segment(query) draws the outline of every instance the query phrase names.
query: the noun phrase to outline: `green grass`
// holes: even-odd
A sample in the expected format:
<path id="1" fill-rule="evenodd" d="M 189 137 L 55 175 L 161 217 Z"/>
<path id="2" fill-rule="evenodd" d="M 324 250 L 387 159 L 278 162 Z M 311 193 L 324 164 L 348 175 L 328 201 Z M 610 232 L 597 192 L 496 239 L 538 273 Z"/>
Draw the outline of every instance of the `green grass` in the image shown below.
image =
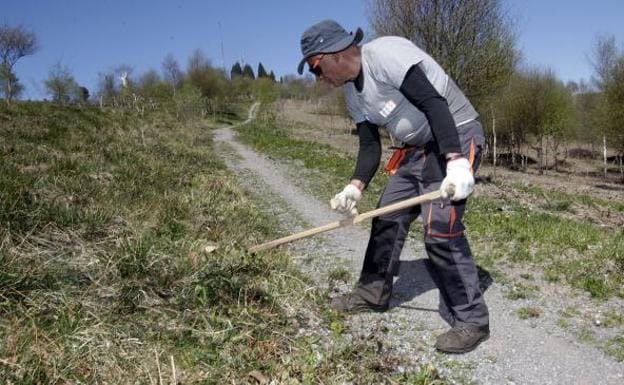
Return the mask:
<path id="1" fill-rule="evenodd" d="M 251 196 L 240 188 L 236 180 L 213 152 L 209 122 L 186 121 L 183 125 L 168 115 L 154 113 L 141 117 L 129 112 L 83 107 L 62 107 L 41 103 L 17 103 L 10 106 L 0 105 L 0 358 L 0 383 L 28 384 L 45 383 L 112 383 L 170 383 L 174 366 L 178 379 L 188 383 L 218 384 L 247 382 L 254 371 L 281 382 L 318 383 L 380 383 L 394 377 L 392 357 L 379 357 L 375 340 L 328 348 L 320 336 L 301 337 L 298 330 L 311 328 L 300 311 L 313 311 L 327 330 L 335 319 L 324 309 L 325 297 L 295 267 L 283 251 L 248 255 L 245 247 L 276 235 L 277 222 L 260 211 Z M 336 336 L 348 331 L 334 326 Z"/>
<path id="2" fill-rule="evenodd" d="M 557 320 L 557 325 L 563 329 L 568 329 L 570 326 L 570 322 L 568 319 L 564 318 L 561 318 Z"/>
<path id="3" fill-rule="evenodd" d="M 601 201 L 584 195 L 578 196 L 561 192 L 546 193 L 536 186 L 525 186 L 518 184 L 515 188 L 542 197 L 547 196 L 547 211 L 536 212 L 515 202 L 512 197 L 499 199 L 484 197 L 471 198 L 465 220 L 478 263 L 493 270 L 493 275 L 503 262 L 541 267 L 548 281 L 562 282 L 587 291 L 596 298 L 607 298 L 613 296 L 624 296 L 624 230 L 608 231 L 596 225 L 564 218 L 558 214 L 569 209 L 572 202 L 583 204 L 587 206 L 604 205 L 618 209 L 619 203 Z M 254 124 L 239 128 L 240 137 L 255 148 L 276 158 L 288 161 L 301 167 L 301 172 L 305 174 L 306 185 L 320 198 L 329 200 L 348 180 L 355 162 L 355 154 L 347 154 L 325 144 L 289 137 L 289 123 L 278 121 L 270 114 L 263 125 Z M 359 206 L 361 212 L 372 209 L 388 177 L 379 172 L 365 195 L 365 200 Z"/>
<path id="4" fill-rule="evenodd" d="M 517 314 L 519 318 L 525 320 L 531 318 L 536 318 L 540 316 L 541 312 L 539 308 L 533 307 L 522 307 L 517 310 Z"/>
<path id="5" fill-rule="evenodd" d="M 511 300 L 528 299 L 535 298 L 539 290 L 539 286 L 523 283 L 516 283 L 511 285 L 506 288 L 505 297 Z"/>
<path id="6" fill-rule="evenodd" d="M 614 357 L 620 361 L 624 361 L 624 337 L 620 336 L 613 338 L 609 340 L 605 347 L 605 352 Z"/>
<path id="7" fill-rule="evenodd" d="M 342 267 L 338 267 L 331 270 L 328 275 L 328 279 L 331 281 L 345 282 L 349 282 L 351 275 L 350 271 L 347 269 Z"/>
<path id="8" fill-rule="evenodd" d="M 477 198 L 472 200 L 471 206 L 466 218 L 467 227 L 472 237 L 479 243 L 488 243 L 496 245 L 486 252 L 490 255 L 478 256 L 491 261 L 505 260 L 514 263 L 527 263 L 543 267 L 547 280 L 563 282 L 587 291 L 596 298 L 607 298 L 614 295 L 624 296 L 623 280 L 624 276 L 624 231 L 607 231 L 594 224 L 580 222 L 560 217 L 551 213 L 535 212 L 521 205 L 502 199 Z M 503 206 L 511 208 L 503 211 Z M 613 266 L 612 270 L 606 267 Z"/>
<path id="9" fill-rule="evenodd" d="M 563 317 L 568 318 L 572 318 L 580 316 L 580 312 L 577 308 L 572 306 L 569 306 L 564 309 L 559 311 L 559 314 Z"/>
<path id="10" fill-rule="evenodd" d="M 624 314 L 621 313 L 617 311 L 607 311 L 609 312 L 605 312 L 604 317 L 603 326 L 606 327 L 613 327 L 620 328 L 624 327 Z"/>
<path id="11" fill-rule="evenodd" d="M 583 326 L 577 333 L 577 335 L 580 341 L 591 344 L 595 344 L 597 339 L 595 334 L 593 330 L 586 326 Z"/>
<path id="12" fill-rule="evenodd" d="M 599 207 L 606 208 L 619 212 L 624 212 L 624 203 L 619 201 L 599 199 L 591 196 L 587 194 L 569 193 L 559 190 L 545 190 L 537 186 L 520 183 L 515 183 L 511 186 L 516 190 L 526 193 L 540 199 L 545 199 L 546 203 L 540 207 L 548 211 L 571 211 L 570 207 L 573 203 L 590 208 L 595 208 Z"/>

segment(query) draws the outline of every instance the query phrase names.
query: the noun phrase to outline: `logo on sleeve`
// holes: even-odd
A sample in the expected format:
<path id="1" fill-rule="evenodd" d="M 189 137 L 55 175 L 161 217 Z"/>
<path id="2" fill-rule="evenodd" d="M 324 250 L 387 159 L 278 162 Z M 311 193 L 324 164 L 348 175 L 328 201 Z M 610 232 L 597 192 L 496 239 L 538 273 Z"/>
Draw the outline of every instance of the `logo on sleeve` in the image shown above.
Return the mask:
<path id="1" fill-rule="evenodd" d="M 391 101 L 386 102 L 382 109 L 380 110 L 380 114 L 385 118 L 387 118 L 396 107 L 396 105 L 394 101 L 390 100 Z"/>

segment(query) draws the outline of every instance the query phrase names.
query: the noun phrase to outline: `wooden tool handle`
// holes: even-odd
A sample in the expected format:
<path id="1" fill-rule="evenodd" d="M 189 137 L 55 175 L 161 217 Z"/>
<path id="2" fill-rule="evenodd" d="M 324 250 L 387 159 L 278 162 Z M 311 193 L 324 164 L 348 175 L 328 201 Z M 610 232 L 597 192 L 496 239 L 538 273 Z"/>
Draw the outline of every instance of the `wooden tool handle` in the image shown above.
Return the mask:
<path id="1" fill-rule="evenodd" d="M 437 190 L 432 192 L 402 201 L 386 206 L 352 217 L 350 217 L 318 227 L 284 237 L 249 248 L 248 251 L 252 253 L 260 251 L 267 250 L 282 244 L 287 243 L 314 235 L 361 222 L 368 219 L 387 214 L 422 203 L 432 201 L 441 197 L 441 191 Z"/>

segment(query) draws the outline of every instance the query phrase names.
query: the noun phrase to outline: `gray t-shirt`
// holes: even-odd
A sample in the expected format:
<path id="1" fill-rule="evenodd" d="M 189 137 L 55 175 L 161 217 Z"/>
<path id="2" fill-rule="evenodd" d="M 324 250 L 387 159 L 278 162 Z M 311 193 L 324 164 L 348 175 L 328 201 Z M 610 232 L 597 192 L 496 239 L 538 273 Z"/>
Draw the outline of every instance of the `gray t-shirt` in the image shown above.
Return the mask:
<path id="1" fill-rule="evenodd" d="M 455 123 L 457 127 L 477 118 L 478 114 L 462 92 L 434 59 L 407 39 L 392 36 L 378 38 L 361 46 L 362 58 L 363 84 L 362 92 L 358 92 L 352 81 L 344 85 L 347 107 L 353 119 L 357 123 L 367 120 L 379 126 L 384 126 L 393 137 L 409 145 L 422 146 L 432 140 L 432 133 L 425 115 L 407 100 L 400 91 L 401 85 L 409 69 L 414 65 L 418 64 L 438 93 L 446 99 Z"/>

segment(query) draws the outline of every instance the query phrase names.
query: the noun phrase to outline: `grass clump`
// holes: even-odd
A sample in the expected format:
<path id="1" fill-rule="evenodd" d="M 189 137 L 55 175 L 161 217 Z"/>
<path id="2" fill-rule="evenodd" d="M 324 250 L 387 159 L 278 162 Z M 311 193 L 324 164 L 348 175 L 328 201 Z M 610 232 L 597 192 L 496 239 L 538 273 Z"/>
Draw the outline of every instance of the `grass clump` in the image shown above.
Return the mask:
<path id="1" fill-rule="evenodd" d="M 560 318 L 557 320 L 557 324 L 560 328 L 564 329 L 568 329 L 570 326 L 570 322 L 568 319 L 564 318 Z"/>
<path id="2" fill-rule="evenodd" d="M 541 310 L 535 307 L 522 307 L 517 310 L 517 314 L 519 318 L 525 320 L 531 318 L 535 318 L 539 317 L 541 314 Z"/>
<path id="3" fill-rule="evenodd" d="M 570 206 L 572 205 L 572 201 L 566 200 L 556 200 L 552 201 L 549 201 L 542 205 L 542 208 L 548 211 L 562 212 L 566 211 L 570 211 Z"/>
<path id="4" fill-rule="evenodd" d="M 515 283 L 509 287 L 506 291 L 505 296 L 507 299 L 514 300 L 535 298 L 539 291 L 539 287 L 535 285 L 523 283 Z"/>
<path id="5" fill-rule="evenodd" d="M 608 341 L 605 347 L 605 352 L 615 358 L 619 361 L 624 361 L 624 337 L 618 336 L 613 338 Z"/>
<path id="6" fill-rule="evenodd" d="M 351 274 L 349 270 L 345 268 L 341 267 L 338 267 L 331 270 L 328 275 L 328 279 L 332 282 L 336 281 L 339 282 L 349 282 Z"/>
<path id="7" fill-rule="evenodd" d="M 603 325 L 606 327 L 617 327 L 621 328 L 624 327 L 624 314 L 621 313 L 616 311 L 609 311 L 604 314 L 604 320 Z"/>

